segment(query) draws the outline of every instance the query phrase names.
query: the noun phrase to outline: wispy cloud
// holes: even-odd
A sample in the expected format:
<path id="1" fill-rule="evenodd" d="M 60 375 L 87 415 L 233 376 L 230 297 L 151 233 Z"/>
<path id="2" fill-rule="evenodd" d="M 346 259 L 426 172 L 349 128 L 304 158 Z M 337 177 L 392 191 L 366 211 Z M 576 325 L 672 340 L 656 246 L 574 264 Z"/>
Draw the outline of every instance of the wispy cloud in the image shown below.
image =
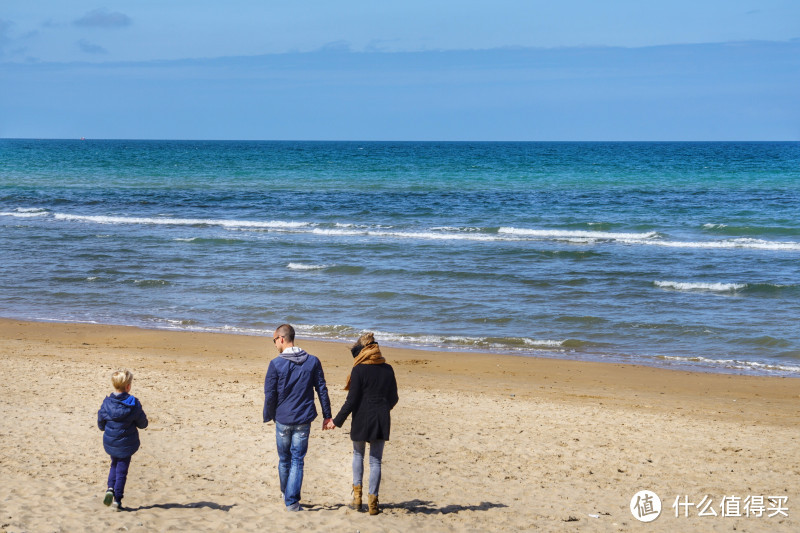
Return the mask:
<path id="1" fill-rule="evenodd" d="M 103 28 L 118 28 L 132 25 L 132 19 L 128 16 L 119 12 L 110 12 L 104 8 L 100 8 L 87 13 L 82 17 L 73 21 L 74 25 L 82 27 Z"/>
<path id="2" fill-rule="evenodd" d="M 90 54 L 107 54 L 108 52 L 105 48 L 99 45 L 90 42 L 85 39 L 80 39 L 77 43 L 82 52 Z"/>
<path id="3" fill-rule="evenodd" d="M 0 19 L 0 56 L 3 56 L 3 51 L 6 46 L 11 43 L 11 38 L 10 36 L 12 28 L 15 24 L 13 22 L 8 20 Z"/>
<path id="4" fill-rule="evenodd" d="M 41 27 L 49 29 L 60 28 L 62 27 L 66 24 L 57 22 L 51 18 L 48 18 L 41 23 Z"/>
<path id="5" fill-rule="evenodd" d="M 387 45 L 400 42 L 400 39 L 373 39 L 368 42 L 364 48 L 364 52 L 389 52 L 391 48 Z"/>
<path id="6" fill-rule="evenodd" d="M 15 32 L 16 26 L 14 21 L 0 19 L 0 57 L 8 57 L 10 58 L 22 56 L 28 51 L 28 47 L 25 43 L 36 39 L 40 35 L 40 31 L 35 29 L 20 35 Z"/>
<path id="7" fill-rule="evenodd" d="M 318 49 L 317 50 L 318 52 L 341 53 L 347 53 L 352 51 L 351 43 L 346 40 L 338 40 L 336 41 L 328 42 Z"/>

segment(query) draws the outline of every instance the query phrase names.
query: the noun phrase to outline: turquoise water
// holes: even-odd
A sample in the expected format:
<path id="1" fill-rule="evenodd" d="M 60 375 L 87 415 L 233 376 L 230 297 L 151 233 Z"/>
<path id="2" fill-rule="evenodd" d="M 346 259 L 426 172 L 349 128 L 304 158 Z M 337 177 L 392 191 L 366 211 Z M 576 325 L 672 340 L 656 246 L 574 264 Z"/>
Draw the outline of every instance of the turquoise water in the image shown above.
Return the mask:
<path id="1" fill-rule="evenodd" d="M 0 139 L 0 304 L 3 316 L 39 320 L 95 322 L 165 328 L 270 334 L 277 324 L 290 320 L 303 336 L 349 340 L 365 329 L 374 330 L 384 344 L 563 358 L 629 362 L 712 371 L 800 375 L 800 143 L 480 143 L 65 141 Z"/>

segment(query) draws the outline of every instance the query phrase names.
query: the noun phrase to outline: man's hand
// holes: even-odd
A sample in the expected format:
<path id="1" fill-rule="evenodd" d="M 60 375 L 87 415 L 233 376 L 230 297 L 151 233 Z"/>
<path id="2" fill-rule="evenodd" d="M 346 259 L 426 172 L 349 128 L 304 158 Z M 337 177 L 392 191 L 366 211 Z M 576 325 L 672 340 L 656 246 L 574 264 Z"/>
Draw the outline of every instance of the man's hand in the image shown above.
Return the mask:
<path id="1" fill-rule="evenodd" d="M 323 430 L 332 430 L 336 428 L 336 426 L 331 418 L 328 418 L 323 420 Z"/>

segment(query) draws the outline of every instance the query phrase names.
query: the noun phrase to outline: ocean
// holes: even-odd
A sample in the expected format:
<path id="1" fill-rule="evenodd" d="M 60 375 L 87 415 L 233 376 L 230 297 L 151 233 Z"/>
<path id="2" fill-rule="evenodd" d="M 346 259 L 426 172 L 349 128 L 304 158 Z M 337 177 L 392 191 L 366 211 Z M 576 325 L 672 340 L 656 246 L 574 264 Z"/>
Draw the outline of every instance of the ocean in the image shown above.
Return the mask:
<path id="1" fill-rule="evenodd" d="M 352 341 L 362 330 L 374 331 L 382 345 L 642 364 L 694 370 L 800 377 L 800 143 L 366 142 L 253 142 L 0 139 L 0 316 L 32 320 L 90 322 L 170 329 L 268 335 L 283 321 L 296 325 L 299 337 Z"/>

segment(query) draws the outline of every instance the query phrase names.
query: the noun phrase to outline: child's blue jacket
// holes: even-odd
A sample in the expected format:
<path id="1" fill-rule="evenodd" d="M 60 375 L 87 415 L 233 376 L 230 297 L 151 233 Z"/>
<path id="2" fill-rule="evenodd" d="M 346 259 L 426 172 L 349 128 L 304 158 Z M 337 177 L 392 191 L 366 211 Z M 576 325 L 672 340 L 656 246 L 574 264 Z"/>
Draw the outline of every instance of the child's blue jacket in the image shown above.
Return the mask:
<path id="1" fill-rule="evenodd" d="M 139 449 L 140 445 L 138 430 L 146 428 L 148 424 L 148 420 L 138 399 L 126 393 L 112 394 L 105 398 L 98 412 L 98 428 L 104 431 L 103 440 L 104 449 L 111 456 L 117 458 L 126 458 L 131 456 Z"/>

